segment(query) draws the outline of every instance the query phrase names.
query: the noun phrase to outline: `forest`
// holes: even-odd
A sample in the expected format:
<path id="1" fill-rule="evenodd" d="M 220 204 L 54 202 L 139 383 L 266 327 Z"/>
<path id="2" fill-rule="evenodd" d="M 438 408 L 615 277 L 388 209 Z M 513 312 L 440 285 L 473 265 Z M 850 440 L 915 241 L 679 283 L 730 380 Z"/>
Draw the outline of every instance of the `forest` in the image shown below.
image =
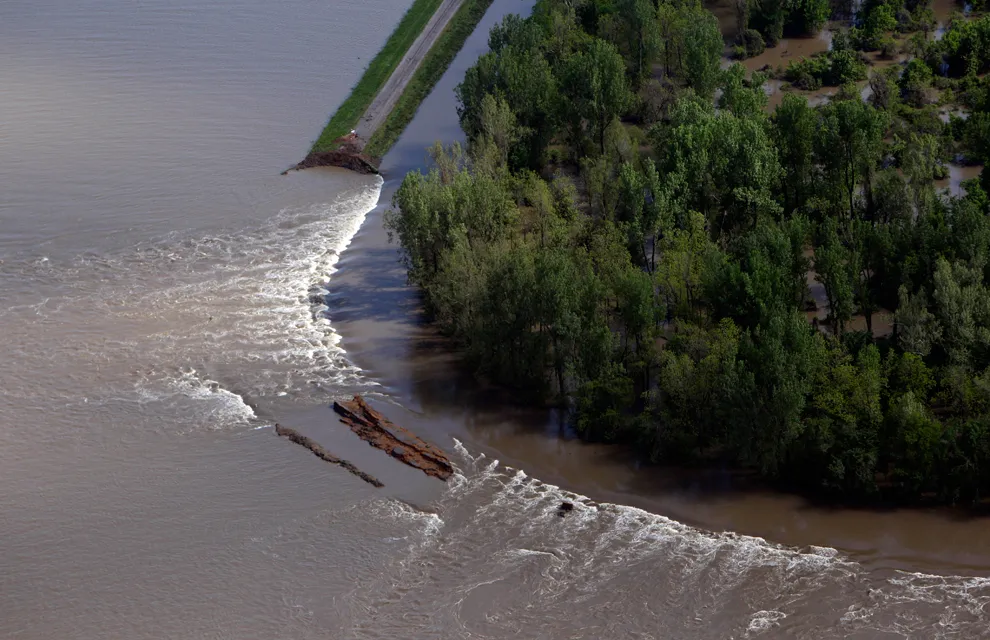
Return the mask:
<path id="1" fill-rule="evenodd" d="M 508 17 L 490 32 L 489 47 L 457 86 L 458 112 L 467 143 L 432 147 L 433 170 L 406 175 L 385 221 L 432 318 L 458 345 L 477 376 L 510 389 L 521 401 L 568 406 L 577 432 L 589 440 L 627 443 L 653 462 L 750 468 L 780 486 L 846 499 L 974 503 L 990 495 L 990 175 L 968 180 L 955 195 L 938 186 L 954 166 L 986 164 L 990 140 L 990 16 L 957 14 L 936 39 L 931 6 L 923 0 L 865 0 L 857 11 L 822 0 L 769 0 L 735 3 L 737 34 L 726 41 L 716 17 L 696 0 L 539 0 L 529 18 Z M 835 30 L 828 52 L 752 73 L 724 57 L 747 58 L 787 37 L 811 36 L 829 25 Z M 784 83 L 783 99 L 770 110 L 765 84 L 772 78 Z M 836 86 L 829 98 L 812 107 L 806 90 Z"/>

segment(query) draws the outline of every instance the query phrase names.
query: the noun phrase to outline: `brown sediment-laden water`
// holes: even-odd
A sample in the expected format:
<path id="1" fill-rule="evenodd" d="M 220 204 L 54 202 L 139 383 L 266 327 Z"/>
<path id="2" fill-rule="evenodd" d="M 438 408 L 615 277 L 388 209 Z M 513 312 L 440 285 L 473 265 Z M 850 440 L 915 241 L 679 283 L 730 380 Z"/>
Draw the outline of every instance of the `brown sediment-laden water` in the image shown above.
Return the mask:
<path id="1" fill-rule="evenodd" d="M 299 155 L 394 27 L 406 4 L 380 0 L 359 4 L 225 0 L 215 3 L 88 0 L 69 4 L 46 1 L 0 5 L 0 101 L 4 124 L 0 163 L 4 197 L 0 202 L 0 394 L 0 638 L 503 638 L 984 637 L 990 620 L 990 545 L 985 521 L 948 511 L 836 509 L 764 490 L 729 472 L 642 468 L 627 450 L 580 443 L 554 413 L 521 408 L 474 385 L 443 338 L 431 331 L 381 226 L 381 214 L 405 169 L 423 166 L 427 144 L 459 137 L 451 90 L 487 42 L 487 30 L 505 12 L 530 10 L 525 2 L 498 0 L 381 168 L 384 177 L 321 168 L 279 176 Z M 360 392 L 382 416 L 447 451 L 454 472 L 444 484 L 360 441 L 329 406 Z M 379 488 L 274 436 L 276 421 L 384 483 Z"/>
<path id="2" fill-rule="evenodd" d="M 837 30 L 848 29 L 852 24 L 851 17 L 843 20 L 831 20 L 818 34 L 799 38 L 782 38 L 775 47 L 767 48 L 762 54 L 738 61 L 750 72 L 783 70 L 792 62 L 828 51 L 832 43 L 833 33 Z M 823 87 L 811 91 L 785 87 L 786 83 L 778 78 L 771 78 L 763 85 L 768 97 L 768 109 L 772 111 L 783 100 L 783 96 L 789 93 L 806 97 L 812 106 L 826 102 L 839 90 L 835 87 Z M 738 34 L 738 14 L 735 1 L 729 0 L 712 0 L 703 4 L 718 18 L 720 29 L 726 41 L 731 43 Z M 944 33 L 951 19 L 969 12 L 968 6 L 954 0 L 934 0 L 932 8 L 936 26 L 930 37 L 939 38 Z M 874 51 L 866 54 L 871 70 L 906 63 L 907 55 L 900 51 L 890 58 L 883 57 L 880 52 Z M 861 94 L 864 100 L 871 94 L 871 88 L 865 82 Z M 727 55 L 722 62 L 722 66 L 727 67 L 736 61 Z"/>

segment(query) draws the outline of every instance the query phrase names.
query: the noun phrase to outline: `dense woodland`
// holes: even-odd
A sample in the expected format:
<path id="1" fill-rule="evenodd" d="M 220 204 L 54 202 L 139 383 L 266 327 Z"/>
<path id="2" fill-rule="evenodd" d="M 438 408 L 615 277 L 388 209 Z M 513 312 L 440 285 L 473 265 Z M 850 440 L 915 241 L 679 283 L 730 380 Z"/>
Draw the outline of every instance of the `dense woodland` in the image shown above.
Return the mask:
<path id="1" fill-rule="evenodd" d="M 932 38 L 931 7 L 906 0 L 869 0 L 835 37 L 832 51 L 786 68 L 748 75 L 739 64 L 721 67 L 726 50 L 740 56 L 787 36 L 814 33 L 843 10 L 820 0 L 772 0 L 739 6 L 739 37 L 726 45 L 715 17 L 695 0 L 539 0 L 530 18 L 508 17 L 490 33 L 490 51 L 476 62 L 457 89 L 460 119 L 468 144 L 433 148 L 434 170 L 408 174 L 385 221 L 401 245 L 408 272 L 440 327 L 457 341 L 480 377 L 514 388 L 522 399 L 571 406 L 577 430 L 588 439 L 631 443 L 655 461 L 749 467 L 782 484 L 852 498 L 980 500 L 990 493 L 990 185 L 985 178 L 968 182 L 963 197 L 951 197 L 934 186 L 950 162 L 984 164 L 990 146 L 990 16 L 954 20 L 941 39 Z M 794 86 L 842 85 L 829 102 L 815 108 L 795 89 L 771 112 L 762 84 L 771 75 L 795 78 Z M 867 51 L 887 46 L 892 38 L 908 60 L 872 70 L 868 101 L 851 81 L 868 79 Z M 969 116 L 939 117 L 947 104 Z"/>

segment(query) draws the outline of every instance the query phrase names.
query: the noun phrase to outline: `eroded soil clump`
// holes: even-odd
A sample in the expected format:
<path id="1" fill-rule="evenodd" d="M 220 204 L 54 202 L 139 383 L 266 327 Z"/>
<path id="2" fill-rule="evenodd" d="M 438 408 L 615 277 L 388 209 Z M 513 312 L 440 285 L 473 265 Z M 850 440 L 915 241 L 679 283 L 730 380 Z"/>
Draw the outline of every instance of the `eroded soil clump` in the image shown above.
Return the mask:
<path id="1" fill-rule="evenodd" d="M 364 143 L 357 135 L 352 133 L 341 137 L 335 140 L 332 149 L 321 151 L 313 151 L 303 160 L 293 167 L 285 171 L 283 175 L 289 171 L 328 166 L 345 168 L 363 174 L 379 174 L 378 164 L 375 159 L 363 153 Z"/>
<path id="2" fill-rule="evenodd" d="M 446 481 L 453 473 L 453 468 L 445 453 L 435 446 L 421 439 L 407 430 L 392 423 L 386 418 L 370 407 L 360 395 L 355 395 L 352 401 L 335 401 L 334 410 L 341 416 L 341 420 L 351 428 L 357 435 L 370 444 L 406 464 L 421 470 L 428 475 Z"/>
<path id="3" fill-rule="evenodd" d="M 276 424 L 275 429 L 277 435 L 288 438 L 291 441 L 308 449 L 318 457 L 328 462 L 339 465 L 374 486 L 383 488 L 384 484 L 376 478 L 362 471 L 348 461 L 340 458 L 332 454 L 315 441 L 293 429 Z"/>

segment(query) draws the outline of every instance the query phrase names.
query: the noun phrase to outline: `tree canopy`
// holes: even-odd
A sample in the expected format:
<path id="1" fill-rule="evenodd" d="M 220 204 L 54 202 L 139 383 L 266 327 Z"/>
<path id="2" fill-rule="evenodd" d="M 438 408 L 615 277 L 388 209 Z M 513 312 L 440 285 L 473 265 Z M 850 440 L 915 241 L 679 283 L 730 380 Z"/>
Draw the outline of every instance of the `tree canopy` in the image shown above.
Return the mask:
<path id="1" fill-rule="evenodd" d="M 510 387 L 534 402 L 557 402 L 569 407 L 577 430 L 588 439 L 633 443 L 654 461 L 743 465 L 790 486 L 851 497 L 935 497 L 948 501 L 977 500 L 990 490 L 990 200 L 981 181 L 970 181 L 961 196 L 947 196 L 935 188 L 952 154 L 985 161 L 990 152 L 990 83 L 974 74 L 985 71 L 984 19 L 952 25 L 941 42 L 926 44 L 902 74 L 875 73 L 869 101 L 850 89 L 815 108 L 799 95 L 788 95 L 768 114 L 763 76 L 720 65 L 723 43 L 714 17 L 693 0 L 539 0 L 530 18 L 508 17 L 491 31 L 490 48 L 467 72 L 456 93 L 467 146 L 434 147 L 434 170 L 408 174 L 395 195 L 385 223 L 400 244 L 408 272 L 437 324 L 457 341 L 480 377 Z M 821 29 L 829 7 L 818 0 L 766 0 L 742 6 L 745 26 L 768 40 Z M 787 73 L 831 84 L 865 78 L 865 67 L 850 38 L 825 56 L 793 65 Z M 864 2 L 855 45 L 924 22 L 919 4 Z M 972 116 L 943 123 L 925 97 L 942 73 L 964 74 L 957 88 Z"/>

